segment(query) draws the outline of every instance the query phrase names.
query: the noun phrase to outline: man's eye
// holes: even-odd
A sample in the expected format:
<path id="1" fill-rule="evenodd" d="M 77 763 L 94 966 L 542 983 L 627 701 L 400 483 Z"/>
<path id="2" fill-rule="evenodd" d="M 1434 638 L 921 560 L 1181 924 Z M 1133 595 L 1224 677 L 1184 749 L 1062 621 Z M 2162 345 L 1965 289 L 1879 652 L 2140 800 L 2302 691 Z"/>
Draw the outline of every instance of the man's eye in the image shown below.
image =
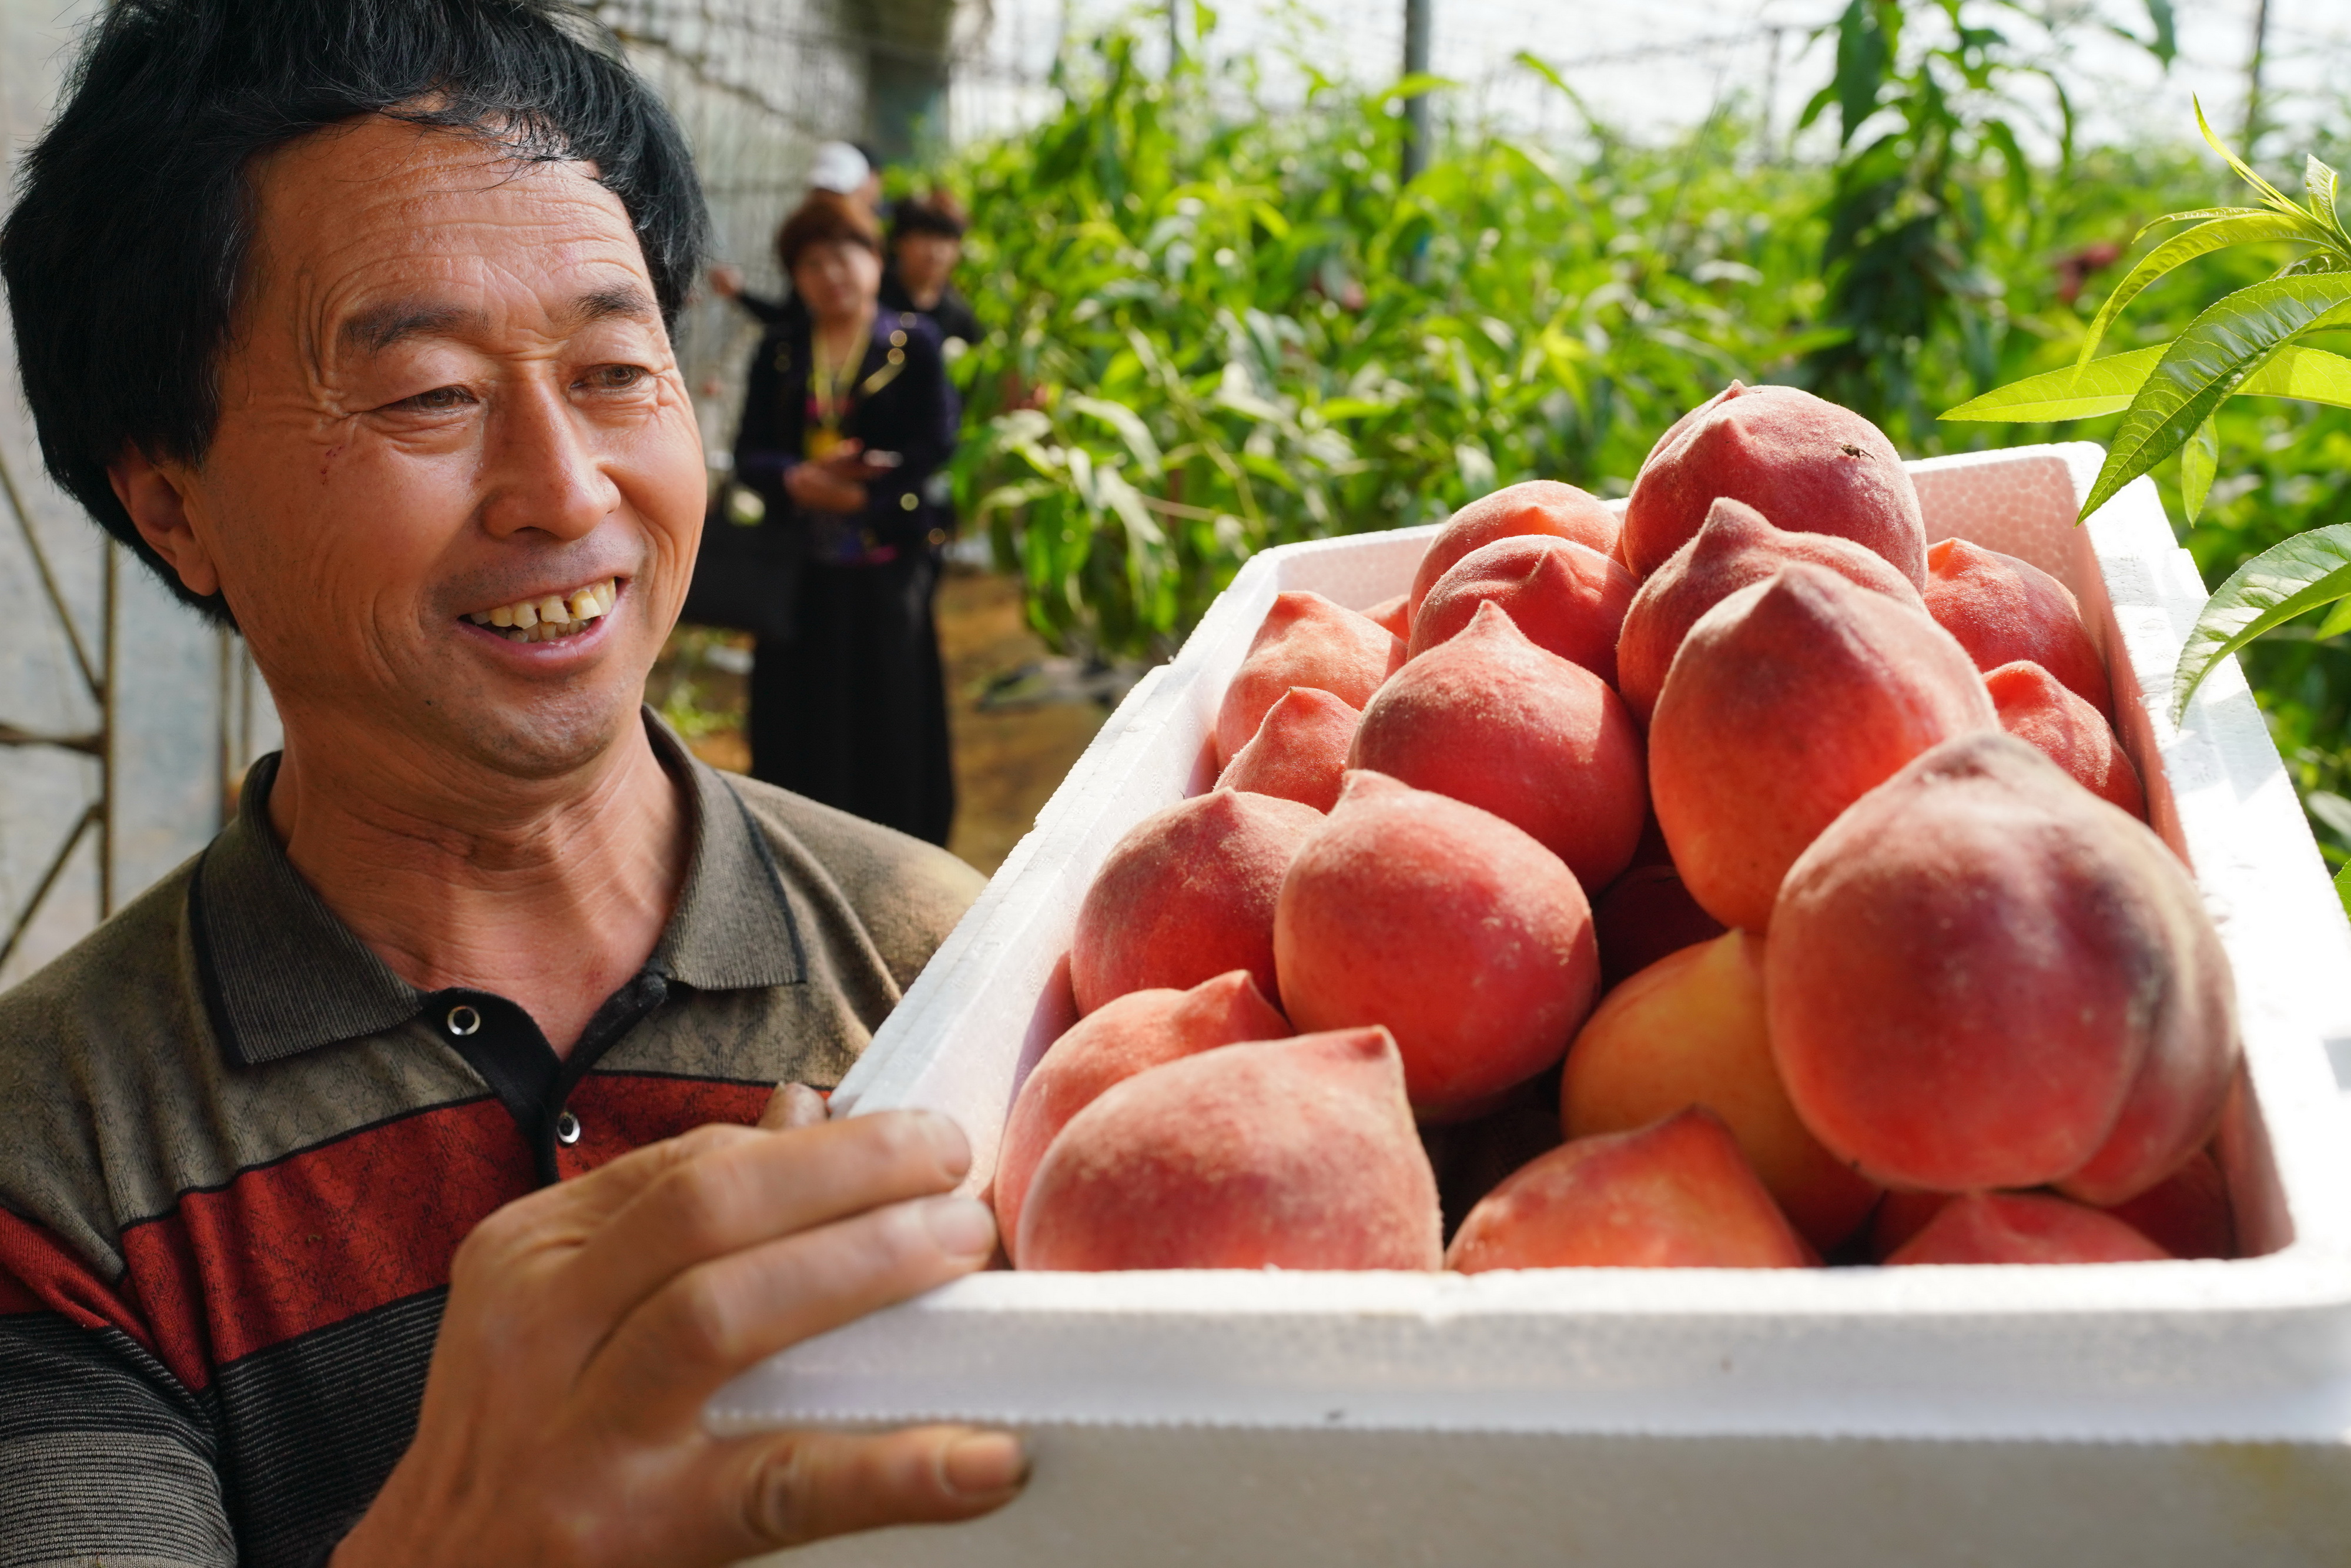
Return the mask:
<path id="1" fill-rule="evenodd" d="M 644 367 L 627 364 L 609 364 L 596 367 L 583 377 L 581 384 L 593 390 L 611 391 L 632 390 L 643 384 L 651 374 Z"/>
<path id="2" fill-rule="evenodd" d="M 436 388 L 398 402 L 390 406 L 395 409 L 432 413 L 454 412 L 470 405 L 475 400 L 470 392 L 462 387 L 453 385 Z"/>

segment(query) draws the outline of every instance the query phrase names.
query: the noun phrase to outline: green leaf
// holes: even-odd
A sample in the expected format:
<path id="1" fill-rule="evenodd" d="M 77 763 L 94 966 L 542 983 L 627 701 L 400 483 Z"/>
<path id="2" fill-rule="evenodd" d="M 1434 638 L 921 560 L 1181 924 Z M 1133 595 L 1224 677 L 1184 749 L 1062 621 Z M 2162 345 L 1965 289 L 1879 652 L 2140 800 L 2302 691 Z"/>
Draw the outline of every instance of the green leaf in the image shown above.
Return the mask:
<path id="1" fill-rule="evenodd" d="M 1942 413 L 1943 421 L 2041 423 L 2094 417 L 2124 410 L 2163 357 L 2167 346 L 2156 345 L 2022 379 L 1985 393 Z"/>
<path id="2" fill-rule="evenodd" d="M 2175 674 L 2172 718 L 2180 723 L 2194 690 L 2218 663 L 2270 629 L 2306 612 L 2351 596 L 2351 524 L 2334 524 L 2307 531 L 2262 552 L 2233 573 L 2210 599 L 2183 648 Z"/>
<path id="3" fill-rule="evenodd" d="M 2218 450 L 2217 432 L 2214 420 L 2208 418 L 2181 449 L 2180 479 L 2183 504 L 2187 520 L 2192 525 L 2199 517 L 2217 470 Z"/>
<path id="4" fill-rule="evenodd" d="M 2236 291 L 2205 311 L 2171 344 L 2126 411 L 2081 515 L 2085 518 L 2126 485 L 2170 455 L 2250 375 L 2299 334 L 2351 319 L 2351 274 L 2273 279 Z"/>
<path id="5" fill-rule="evenodd" d="M 2340 237 L 2344 233 L 2337 212 L 2336 199 L 2339 178 L 2335 171 L 2314 156 L 2305 154 L 2304 182 L 2314 213 Z"/>
<path id="6" fill-rule="evenodd" d="M 2188 261 L 2236 244 L 2312 238 L 2308 219 L 2255 210 L 2239 210 L 2231 215 L 2212 219 L 2170 237 L 2142 258 L 2108 295 L 2086 330 L 2076 362 L 2086 364 L 2113 320 L 2131 299 L 2162 276 Z"/>
<path id="7" fill-rule="evenodd" d="M 1422 96 L 1437 90 L 1457 87 L 1460 84 L 1453 79 L 1425 73 L 1417 73 L 1403 78 L 1379 96 L 1375 101 L 1382 104 Z"/>
<path id="8" fill-rule="evenodd" d="M 2340 900 L 2347 916 L 2351 916 L 2351 863 L 2347 863 L 2337 874 L 2335 884 Z"/>
<path id="9" fill-rule="evenodd" d="M 2239 386 L 2238 395 L 2276 396 L 2351 408 L 2351 358 L 2296 344 L 2281 350 Z"/>
<path id="10" fill-rule="evenodd" d="M 2155 31 L 2154 40 L 2147 46 L 2162 66 L 2168 68 L 2177 56 L 2177 31 L 2174 9 L 2170 0 L 2147 0 L 2147 8 Z"/>
<path id="11" fill-rule="evenodd" d="M 1160 449 L 1142 417 L 1124 404 L 1083 395 L 1072 395 L 1067 402 L 1072 412 L 1089 415 L 1110 426 L 1120 437 L 1148 477 L 1160 478 L 1164 466 Z"/>
<path id="12" fill-rule="evenodd" d="M 1886 73 L 1890 52 L 1882 13 L 1873 0 L 1852 0 L 1839 20 L 1834 81 L 1835 95 L 1840 113 L 1840 147 L 1848 143 L 1861 124 L 1876 110 L 1878 92 Z"/>
<path id="13" fill-rule="evenodd" d="M 2199 99 L 2192 97 L 2191 101 L 2200 132 L 2207 143 L 2227 162 L 2234 172 L 2260 193 L 2267 204 L 2283 212 L 2295 212 L 2299 210 L 2292 201 L 2247 164 L 2219 140 L 2202 111 Z"/>
<path id="14" fill-rule="evenodd" d="M 2318 640 L 2330 639 L 2351 632 L 2351 597 L 2337 602 L 2322 622 L 2314 634 Z"/>
<path id="15" fill-rule="evenodd" d="M 2304 797 L 2305 810 L 2347 844 L 2351 844 L 2351 800 L 2331 791 L 2314 789 Z"/>

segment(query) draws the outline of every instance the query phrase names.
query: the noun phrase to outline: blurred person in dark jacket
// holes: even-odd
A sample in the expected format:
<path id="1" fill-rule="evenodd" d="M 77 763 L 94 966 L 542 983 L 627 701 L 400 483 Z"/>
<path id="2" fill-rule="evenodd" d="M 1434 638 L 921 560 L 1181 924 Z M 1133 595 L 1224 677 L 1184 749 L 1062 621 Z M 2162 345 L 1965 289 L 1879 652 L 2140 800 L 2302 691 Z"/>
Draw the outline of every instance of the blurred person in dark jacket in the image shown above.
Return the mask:
<path id="1" fill-rule="evenodd" d="M 931 601 L 948 513 L 932 498 L 933 480 L 953 454 L 960 413 L 935 325 L 918 313 L 881 307 L 882 243 L 874 219 L 852 199 L 818 190 L 786 222 L 777 236 L 778 256 L 804 308 L 768 330 L 753 356 L 736 455 L 737 476 L 762 496 L 771 518 L 799 532 L 805 549 L 793 638 L 779 646 L 761 641 L 749 684 L 752 775 L 941 845 L 953 818 L 954 798 L 944 687 Z"/>
<path id="2" fill-rule="evenodd" d="M 935 190 L 920 198 L 908 198 L 895 205 L 890 225 L 890 262 L 881 284 L 880 301 L 885 308 L 910 310 L 930 317 L 949 344 L 977 345 L 984 332 L 968 301 L 951 285 L 953 272 L 959 260 L 968 218 L 960 204 L 946 191 Z M 962 350 L 949 346 L 950 358 Z"/>

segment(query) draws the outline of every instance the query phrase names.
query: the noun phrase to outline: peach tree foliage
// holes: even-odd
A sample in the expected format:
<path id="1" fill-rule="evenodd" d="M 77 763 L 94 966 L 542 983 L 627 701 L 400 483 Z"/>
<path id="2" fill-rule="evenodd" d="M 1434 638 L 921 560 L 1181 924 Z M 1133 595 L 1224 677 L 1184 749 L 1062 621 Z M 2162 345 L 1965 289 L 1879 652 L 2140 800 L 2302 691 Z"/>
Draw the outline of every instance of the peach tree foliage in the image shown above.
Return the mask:
<path id="1" fill-rule="evenodd" d="M 1172 647 L 1250 553 L 1289 540 L 1431 521 L 1497 486 L 1540 475 L 1593 486 L 1634 473 L 1658 431 L 1730 380 L 1792 363 L 1813 304 L 1814 181 L 1797 171 L 1741 165 L 1741 129 L 1724 118 L 1672 152 L 1646 152 L 1602 134 L 1578 165 L 1503 139 L 1453 144 L 1399 190 L 1396 92 L 1364 96 L 1322 82 L 1300 111 L 1260 110 L 1237 85 L 1185 67 L 1170 80 L 1143 72 L 1131 40 L 1116 35 L 1064 65 L 1065 108 L 1033 133 L 970 153 L 950 173 L 977 214 L 964 277 L 991 332 L 963 367 L 973 416 L 956 473 L 964 512 L 1026 576 L 1031 621 L 1056 644 L 1121 656 Z"/>

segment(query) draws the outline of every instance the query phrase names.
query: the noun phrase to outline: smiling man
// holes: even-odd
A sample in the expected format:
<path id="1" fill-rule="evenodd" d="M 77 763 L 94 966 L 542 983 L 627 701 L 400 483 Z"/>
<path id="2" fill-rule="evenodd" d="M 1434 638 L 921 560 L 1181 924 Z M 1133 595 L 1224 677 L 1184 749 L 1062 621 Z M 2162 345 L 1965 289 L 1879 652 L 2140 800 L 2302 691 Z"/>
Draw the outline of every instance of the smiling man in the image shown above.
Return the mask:
<path id="1" fill-rule="evenodd" d="M 697 1424 L 708 1392 L 758 1357 L 982 1265 L 995 1244 L 986 1208 L 952 1192 L 969 1157 L 952 1124 L 912 1113 L 827 1124 L 821 1101 L 968 902 L 978 879 L 931 847 L 696 763 L 642 706 L 643 682 L 684 598 L 703 515 L 703 459 L 667 331 L 700 260 L 701 202 L 675 127 L 587 22 L 552 0 L 120 0 L 94 28 L 59 117 L 32 154 L 0 247 L 26 392 L 52 472 L 193 605 L 241 629 L 283 715 L 286 749 L 250 772 L 237 820 L 202 854 L 0 1002 L 0 1562 L 32 1564 L 706 1563 L 878 1523 L 971 1517 L 1011 1498 L 1025 1469 L 1017 1439 L 963 1428 L 718 1441 Z"/>

